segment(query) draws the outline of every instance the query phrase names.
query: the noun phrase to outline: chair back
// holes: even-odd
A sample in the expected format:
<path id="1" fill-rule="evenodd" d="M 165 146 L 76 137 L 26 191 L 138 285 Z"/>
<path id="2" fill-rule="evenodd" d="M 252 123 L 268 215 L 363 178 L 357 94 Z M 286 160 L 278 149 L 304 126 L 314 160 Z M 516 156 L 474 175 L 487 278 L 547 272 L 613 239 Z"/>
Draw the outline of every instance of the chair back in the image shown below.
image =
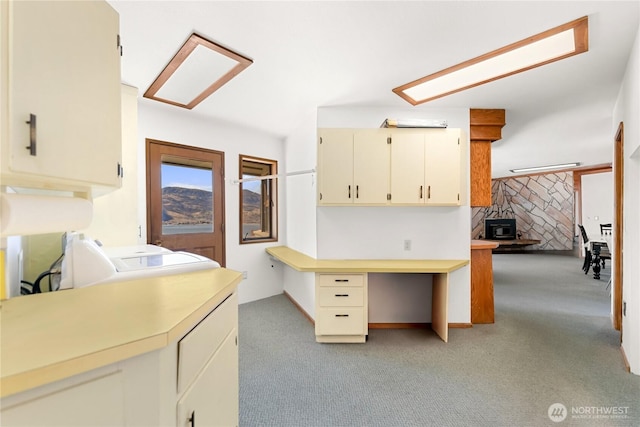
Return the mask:
<path id="1" fill-rule="evenodd" d="M 611 235 L 612 233 L 612 224 L 610 223 L 606 224 L 600 224 L 600 228 L 602 236 L 603 235 Z"/>
<path id="2" fill-rule="evenodd" d="M 583 240 L 583 243 L 586 245 L 589 241 L 585 228 L 580 224 L 578 224 L 579 229 L 580 229 Z"/>

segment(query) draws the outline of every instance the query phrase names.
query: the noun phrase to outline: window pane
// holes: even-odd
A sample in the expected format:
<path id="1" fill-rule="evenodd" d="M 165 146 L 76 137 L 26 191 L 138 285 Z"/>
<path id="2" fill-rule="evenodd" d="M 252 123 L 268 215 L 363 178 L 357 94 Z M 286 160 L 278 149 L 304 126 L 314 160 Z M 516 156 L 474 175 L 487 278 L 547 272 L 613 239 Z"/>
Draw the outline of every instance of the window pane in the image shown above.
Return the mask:
<path id="1" fill-rule="evenodd" d="M 242 203 L 242 227 L 243 238 L 247 239 L 255 236 L 256 232 L 262 231 L 262 181 L 256 180 L 242 183 L 242 194 L 243 198 Z M 254 178 L 254 175 L 243 174 L 241 178 L 246 179 Z"/>
<path id="2" fill-rule="evenodd" d="M 213 201 L 212 194 L 213 174 L 211 168 L 198 167 L 168 163 L 162 163 L 161 170 L 162 202 L 162 234 L 213 233 Z"/>
<path id="3" fill-rule="evenodd" d="M 273 160 L 245 157 L 240 155 L 240 176 L 243 181 L 240 186 L 241 195 L 240 208 L 241 227 L 240 243 L 248 243 L 262 241 L 273 241 L 277 239 L 277 209 L 275 205 L 276 193 L 276 180 L 269 176 L 277 174 L 277 163 Z"/>

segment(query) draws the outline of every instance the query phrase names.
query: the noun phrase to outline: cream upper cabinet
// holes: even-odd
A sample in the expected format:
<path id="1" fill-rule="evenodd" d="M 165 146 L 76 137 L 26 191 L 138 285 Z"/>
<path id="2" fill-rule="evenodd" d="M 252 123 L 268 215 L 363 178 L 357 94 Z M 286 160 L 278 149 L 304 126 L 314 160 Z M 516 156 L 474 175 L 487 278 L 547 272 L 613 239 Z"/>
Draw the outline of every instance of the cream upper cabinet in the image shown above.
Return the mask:
<path id="1" fill-rule="evenodd" d="M 463 200 L 462 187 L 464 172 L 462 165 L 463 158 L 461 146 L 462 133 L 460 129 L 319 129 L 318 174 L 318 205 L 409 206 L 460 206 Z"/>
<path id="2" fill-rule="evenodd" d="M 439 129 L 428 132 L 425 141 L 425 176 L 426 194 L 425 203 L 433 205 L 460 205 L 461 201 L 461 137 L 459 129 Z"/>
<path id="3" fill-rule="evenodd" d="M 425 137 L 424 133 L 407 131 L 407 132 L 393 134 L 391 146 L 391 204 L 423 204 L 425 196 Z"/>
<path id="4" fill-rule="evenodd" d="M 418 205 L 451 206 L 460 205 L 461 181 L 460 129 L 400 129 L 393 131 L 391 149 L 391 205 Z"/>
<path id="5" fill-rule="evenodd" d="M 364 130 L 355 132 L 351 129 L 321 129 L 319 133 L 319 167 L 322 171 L 319 175 L 319 190 L 318 201 L 320 205 L 343 205 L 348 204 L 386 205 L 389 191 L 389 148 L 388 139 L 389 133 L 383 129 Z"/>
<path id="6" fill-rule="evenodd" d="M 353 131 L 349 129 L 324 129 L 319 132 L 319 145 L 318 156 L 319 168 L 322 172 L 319 175 L 319 185 L 318 204 L 352 204 L 353 170 Z"/>
<path id="7" fill-rule="evenodd" d="M 117 12 L 105 1 L 75 2 L 33 2 L 13 1 L 0 4 L 2 47 L 1 67 L 2 109 L 2 185 L 103 193 L 119 187 L 121 179 L 121 111 L 119 18 Z"/>
<path id="8" fill-rule="evenodd" d="M 354 133 L 354 157 L 353 161 L 355 193 L 352 201 L 356 204 L 383 205 L 387 203 L 389 191 L 389 135 L 387 129 L 374 129 L 361 131 Z"/>

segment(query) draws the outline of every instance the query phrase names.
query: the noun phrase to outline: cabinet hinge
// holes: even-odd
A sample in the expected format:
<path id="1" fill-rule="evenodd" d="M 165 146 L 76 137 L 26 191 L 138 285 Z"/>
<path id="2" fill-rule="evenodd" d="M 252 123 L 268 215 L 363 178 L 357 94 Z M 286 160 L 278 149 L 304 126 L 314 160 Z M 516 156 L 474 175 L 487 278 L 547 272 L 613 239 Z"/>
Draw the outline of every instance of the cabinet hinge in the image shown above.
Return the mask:
<path id="1" fill-rule="evenodd" d="M 387 140 L 387 144 L 391 144 L 392 142 L 392 137 L 388 137 Z"/>
<path id="2" fill-rule="evenodd" d="M 121 37 L 118 33 L 117 38 L 117 49 L 119 50 L 120 56 L 123 56 L 123 47 L 121 43 Z"/>
<path id="3" fill-rule="evenodd" d="M 388 193 L 387 196 L 387 200 L 391 200 L 391 193 Z"/>

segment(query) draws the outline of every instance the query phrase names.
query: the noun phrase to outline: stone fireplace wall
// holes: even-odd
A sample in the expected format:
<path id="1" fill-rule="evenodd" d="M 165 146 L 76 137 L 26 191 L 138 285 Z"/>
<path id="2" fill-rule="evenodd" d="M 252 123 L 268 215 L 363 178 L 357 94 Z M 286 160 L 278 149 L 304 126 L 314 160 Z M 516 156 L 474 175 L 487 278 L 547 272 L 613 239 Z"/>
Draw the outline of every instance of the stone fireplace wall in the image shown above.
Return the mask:
<path id="1" fill-rule="evenodd" d="M 527 246 L 525 250 L 573 250 L 574 210 L 574 198 L 573 175 L 570 171 L 549 174 L 497 179 L 492 180 L 492 206 L 485 208 L 472 208 L 472 238 L 477 239 L 484 235 L 484 218 L 515 218 L 517 231 L 519 238 L 542 240 L 539 245 Z"/>

